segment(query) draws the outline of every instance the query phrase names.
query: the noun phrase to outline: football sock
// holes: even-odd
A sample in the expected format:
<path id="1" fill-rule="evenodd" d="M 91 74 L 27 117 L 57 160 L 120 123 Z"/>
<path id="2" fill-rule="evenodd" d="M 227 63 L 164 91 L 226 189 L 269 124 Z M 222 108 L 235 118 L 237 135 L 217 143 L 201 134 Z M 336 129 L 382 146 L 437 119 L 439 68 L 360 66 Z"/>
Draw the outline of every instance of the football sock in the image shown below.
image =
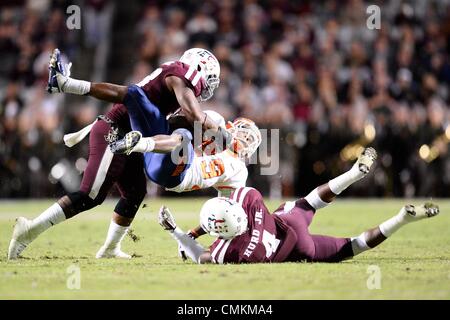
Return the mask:
<path id="1" fill-rule="evenodd" d="M 318 192 L 318 188 L 316 188 L 308 194 L 305 198 L 305 199 L 313 208 L 317 210 L 326 206 L 329 204 L 321 199 Z"/>
<path id="2" fill-rule="evenodd" d="M 357 237 L 351 238 L 351 243 L 353 254 L 356 255 L 361 253 L 367 250 L 372 249 L 367 245 L 366 240 L 366 232 L 364 232 Z"/>
<path id="3" fill-rule="evenodd" d="M 403 226 L 408 223 L 417 220 L 411 216 L 406 213 L 404 206 L 397 215 L 393 217 L 382 223 L 378 226 L 380 233 L 386 238 L 390 237 L 391 235 Z M 372 248 L 368 246 L 366 236 L 368 232 L 364 232 L 356 238 L 351 238 L 351 242 L 352 248 L 354 255 L 356 255 Z"/>
<path id="4" fill-rule="evenodd" d="M 332 192 L 337 195 L 339 194 L 346 189 L 352 184 L 363 178 L 365 174 L 359 170 L 359 166 L 357 162 L 355 162 L 355 163 L 350 170 L 349 170 L 343 174 L 333 179 L 328 182 L 329 187 Z"/>
<path id="5" fill-rule="evenodd" d="M 50 207 L 40 214 L 39 216 L 32 220 L 31 225 L 30 231 L 34 237 L 36 237 L 43 232 L 52 226 L 57 224 L 67 219 L 66 218 L 63 210 L 59 204 L 55 203 Z"/>
<path id="6" fill-rule="evenodd" d="M 90 92 L 90 89 L 91 83 L 87 81 L 74 79 L 69 77 L 67 77 L 59 73 L 56 76 L 61 89 L 63 92 L 68 93 L 79 95 L 84 95 Z"/>
<path id="7" fill-rule="evenodd" d="M 192 259 L 195 263 L 199 263 L 199 259 L 201 255 L 201 254 L 205 252 L 205 249 L 195 240 L 188 235 L 184 233 L 181 229 L 177 227 L 171 232 L 170 232 L 174 239 L 176 239 L 179 244 L 188 257 Z"/>
<path id="8" fill-rule="evenodd" d="M 406 224 L 415 220 L 414 217 L 411 216 L 406 213 L 406 211 L 405 207 L 403 207 L 398 214 L 379 225 L 379 228 L 381 232 L 385 237 L 389 237 L 390 236 L 400 228 Z"/>
<path id="9" fill-rule="evenodd" d="M 133 147 L 132 152 L 137 152 L 144 153 L 153 151 L 155 146 L 155 141 L 153 138 L 149 137 L 142 137 L 138 142 L 134 148 Z"/>
<path id="10" fill-rule="evenodd" d="M 125 236 L 127 232 L 129 227 L 127 226 L 121 226 L 117 224 L 112 220 L 111 221 L 107 235 L 104 245 L 105 248 L 113 249 L 114 248 L 119 247 L 121 242 Z"/>

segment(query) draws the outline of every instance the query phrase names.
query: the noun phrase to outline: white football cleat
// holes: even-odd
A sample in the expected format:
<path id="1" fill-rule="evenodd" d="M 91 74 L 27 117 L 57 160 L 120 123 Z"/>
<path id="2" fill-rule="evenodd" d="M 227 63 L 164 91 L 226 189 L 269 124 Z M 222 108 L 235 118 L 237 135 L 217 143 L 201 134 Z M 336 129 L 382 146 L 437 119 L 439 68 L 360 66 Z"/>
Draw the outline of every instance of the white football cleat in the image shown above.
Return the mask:
<path id="1" fill-rule="evenodd" d="M 109 145 L 111 152 L 115 154 L 123 154 L 130 155 L 133 151 L 133 150 L 138 143 L 142 137 L 142 134 L 138 131 L 131 131 L 126 134 L 124 138 L 111 142 Z"/>
<path id="2" fill-rule="evenodd" d="M 113 258 L 130 259 L 133 257 L 132 256 L 122 251 L 121 250 L 120 246 L 113 248 L 107 248 L 103 246 L 102 246 L 97 253 L 96 256 L 97 259 L 106 258 Z"/>
<path id="3" fill-rule="evenodd" d="M 412 221 L 423 220 L 421 219 L 430 218 L 436 216 L 439 214 L 439 207 L 436 205 L 432 203 L 426 203 L 419 206 L 407 205 L 403 207 L 401 211 L 404 215 L 407 220 Z"/>
<path id="4" fill-rule="evenodd" d="M 369 174 L 370 169 L 374 162 L 377 158 L 377 153 L 375 149 L 371 147 L 367 148 L 365 148 L 361 155 L 359 157 L 355 165 L 357 165 L 360 171 L 361 172 L 365 175 Z"/>
<path id="5" fill-rule="evenodd" d="M 12 239 L 11 239 L 8 251 L 8 260 L 12 260 L 17 259 L 20 255 L 25 249 L 35 238 L 30 231 L 31 225 L 31 221 L 23 217 L 18 217 L 16 221 L 13 231 Z"/>

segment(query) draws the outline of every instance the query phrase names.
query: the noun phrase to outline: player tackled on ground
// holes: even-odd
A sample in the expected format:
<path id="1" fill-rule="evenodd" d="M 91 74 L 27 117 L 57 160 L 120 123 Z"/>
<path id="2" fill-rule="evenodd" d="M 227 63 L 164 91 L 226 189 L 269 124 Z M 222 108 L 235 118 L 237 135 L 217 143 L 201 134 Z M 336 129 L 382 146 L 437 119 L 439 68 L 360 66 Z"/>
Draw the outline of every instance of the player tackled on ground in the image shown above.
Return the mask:
<path id="1" fill-rule="evenodd" d="M 436 205 L 429 203 L 418 206 L 408 205 L 402 208 L 398 214 L 377 226 L 351 238 L 340 238 L 323 235 L 311 235 L 308 229 L 316 211 L 328 205 L 338 195 L 352 184 L 366 176 L 376 158 L 376 151 L 372 148 L 367 148 L 362 154 L 350 170 L 313 190 L 304 198 L 282 204 L 272 215 L 267 209 L 259 192 L 253 188 L 239 188 L 233 192 L 230 199 L 217 197 L 207 201 L 202 208 L 200 215 L 200 223 L 204 231 L 217 238 L 207 251 L 194 239 L 178 228 L 168 208 L 162 207 L 159 214 L 159 222 L 164 229 L 169 231 L 190 258 L 197 263 L 250 263 L 299 261 L 322 262 L 338 262 L 352 257 L 377 246 L 406 224 L 435 216 L 440 212 Z"/>
<path id="2" fill-rule="evenodd" d="M 212 187 L 218 190 L 220 196 L 229 196 L 234 189 L 245 186 L 248 175 L 246 161 L 257 151 L 262 139 L 259 129 L 253 121 L 245 118 L 237 118 L 232 122 L 228 122 L 227 130 L 233 134 L 235 141 L 231 149 L 223 149 L 212 138 L 199 146 L 194 146 L 192 133 L 185 128 L 175 129 L 171 135 L 158 135 L 151 137 L 143 137 L 139 131 L 128 132 L 123 139 L 113 142 L 110 146 L 113 153 L 121 153 L 130 154 L 138 152 L 146 154 L 147 159 L 151 159 L 145 167 L 149 179 L 170 191 L 179 192 L 184 192 Z M 221 126 L 225 126 L 225 119 L 220 115 L 212 111 L 204 111 Z M 178 172 L 176 177 L 178 184 L 174 185 L 169 184 L 174 178 L 174 171 Z"/>

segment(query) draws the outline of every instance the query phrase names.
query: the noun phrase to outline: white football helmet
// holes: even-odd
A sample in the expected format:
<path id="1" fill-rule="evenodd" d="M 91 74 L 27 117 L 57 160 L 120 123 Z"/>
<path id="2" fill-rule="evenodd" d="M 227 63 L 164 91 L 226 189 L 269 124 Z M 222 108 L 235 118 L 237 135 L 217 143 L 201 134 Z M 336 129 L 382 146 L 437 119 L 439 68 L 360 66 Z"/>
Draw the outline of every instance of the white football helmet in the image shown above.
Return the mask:
<path id="1" fill-rule="evenodd" d="M 179 60 L 180 61 L 188 65 L 195 70 L 199 72 L 204 80 L 206 87 L 202 91 L 200 97 L 200 101 L 205 101 L 211 98 L 213 94 L 215 89 L 219 86 L 220 82 L 220 66 L 219 62 L 215 56 L 209 51 L 205 49 L 197 48 L 191 48 L 183 53 L 183 54 Z"/>
<path id="2" fill-rule="evenodd" d="M 234 120 L 233 123 L 229 122 L 227 126 L 228 131 L 232 133 L 236 143 L 234 147 L 234 151 L 242 158 L 250 158 L 254 154 L 261 143 L 262 139 L 261 134 L 259 129 L 253 121 L 249 119 L 240 117 Z"/>
<path id="3" fill-rule="evenodd" d="M 200 224 L 204 230 L 210 234 L 210 235 L 218 237 L 222 239 L 231 239 L 244 233 L 247 231 L 248 221 L 247 215 L 241 205 L 235 201 L 225 197 L 216 197 L 205 202 L 200 213 Z"/>

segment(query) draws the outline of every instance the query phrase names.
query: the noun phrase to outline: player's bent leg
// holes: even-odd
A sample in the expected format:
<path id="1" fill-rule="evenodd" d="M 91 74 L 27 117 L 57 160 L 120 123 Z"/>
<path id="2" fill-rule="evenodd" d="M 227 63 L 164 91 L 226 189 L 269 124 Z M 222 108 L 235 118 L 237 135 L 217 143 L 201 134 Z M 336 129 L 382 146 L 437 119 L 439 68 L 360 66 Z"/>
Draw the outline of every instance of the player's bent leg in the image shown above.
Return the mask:
<path id="1" fill-rule="evenodd" d="M 153 150 L 152 146 L 147 143 L 153 141 L 151 137 L 146 138 L 142 138 L 142 134 L 138 131 L 131 131 L 126 134 L 123 138 L 112 142 L 109 145 L 111 152 L 115 154 L 124 154 L 128 155 L 134 152 L 140 152 L 140 150 L 136 150 L 137 145 L 144 140 L 146 147 L 143 153 L 147 152 L 151 152 Z M 153 145 L 154 147 L 154 142 Z"/>
<path id="2" fill-rule="evenodd" d="M 167 153 L 171 152 L 181 144 L 184 137 L 175 131 L 170 135 L 158 135 L 150 137 L 142 137 L 142 134 L 138 131 L 132 131 L 127 133 L 124 138 L 114 141 L 109 144 L 110 150 L 115 154 L 119 154 L 144 153 L 150 152 L 161 153 Z"/>
<path id="3" fill-rule="evenodd" d="M 114 258 L 131 259 L 132 256 L 126 253 L 121 250 L 121 242 L 127 233 L 130 225 L 133 219 L 122 219 L 118 213 L 114 212 L 108 231 L 106 240 L 104 245 L 97 251 L 96 256 L 97 259 L 104 258 Z M 120 224 L 127 224 L 125 226 Z"/>
<path id="4" fill-rule="evenodd" d="M 26 218 L 22 217 L 17 218 L 14 228 L 8 251 L 8 259 L 10 260 L 17 259 L 30 243 L 36 239 L 43 232 L 53 226 L 72 217 L 81 212 L 90 209 L 97 204 L 85 194 L 81 192 L 76 192 L 71 194 L 64 196 L 34 219 L 30 220 Z"/>
<path id="5" fill-rule="evenodd" d="M 123 103 L 126 107 L 129 115 L 132 128 L 135 131 L 139 131 L 143 137 L 150 137 L 159 134 L 168 134 L 169 130 L 169 126 L 165 115 L 160 111 L 158 107 L 151 102 L 146 95 L 143 89 L 136 85 L 132 85 L 127 88 L 127 93 L 124 99 Z"/>
<path id="6" fill-rule="evenodd" d="M 181 143 L 170 153 L 163 154 L 155 153 L 145 153 L 144 156 L 146 173 L 149 179 L 159 185 L 168 188 L 173 188 L 179 185 L 183 180 L 187 171 L 192 164 L 194 157 L 194 150 L 191 142 L 193 138 L 190 131 L 186 129 L 176 129 L 173 133 L 181 136 Z"/>
<path id="7" fill-rule="evenodd" d="M 346 189 L 352 184 L 363 178 L 369 173 L 372 166 L 377 157 L 375 149 L 366 147 L 350 170 L 339 176 L 331 180 L 327 183 L 318 187 L 309 193 L 305 198 L 306 201 L 317 210 L 326 206 L 333 201 L 336 196 Z"/>
<path id="8" fill-rule="evenodd" d="M 131 154 L 128 158 L 122 173 L 117 182 L 117 186 L 121 194 L 121 198 L 115 208 L 110 224 L 105 242 L 96 255 L 97 258 L 131 258 L 130 254 L 124 253 L 121 249 L 121 243 L 126 234 L 146 194 L 146 179 L 143 170 L 143 156 L 140 154 Z"/>
<path id="9" fill-rule="evenodd" d="M 111 220 L 106 239 L 104 244 L 98 251 L 95 258 L 121 258 L 130 259 L 132 256 L 126 253 L 121 250 L 121 243 L 127 232 L 142 201 L 144 196 L 139 199 L 127 199 L 121 198 L 116 206 L 115 211 Z"/>
<path id="10" fill-rule="evenodd" d="M 315 251 L 313 256 L 308 258 L 313 262 L 339 262 L 343 260 L 351 258 L 354 255 L 352 250 L 351 239 L 347 238 L 343 238 L 327 236 L 323 235 L 312 235 L 311 237 L 314 243 Z"/>
<path id="11" fill-rule="evenodd" d="M 306 260 L 310 261 L 315 254 L 316 249 L 312 237 L 309 232 L 308 228 L 314 216 L 315 210 L 305 199 L 299 199 L 301 200 L 287 202 L 283 204 L 273 213 L 282 219 L 284 223 L 294 230 L 297 237 L 295 247 L 287 261 L 299 261 Z"/>
<path id="12" fill-rule="evenodd" d="M 433 217 L 439 214 L 439 207 L 432 203 L 426 203 L 419 206 L 407 205 L 400 210 L 398 214 L 377 226 L 364 232 L 360 235 L 351 239 L 352 248 L 354 255 L 356 255 L 373 248 L 379 245 L 399 229 L 409 223 Z"/>

